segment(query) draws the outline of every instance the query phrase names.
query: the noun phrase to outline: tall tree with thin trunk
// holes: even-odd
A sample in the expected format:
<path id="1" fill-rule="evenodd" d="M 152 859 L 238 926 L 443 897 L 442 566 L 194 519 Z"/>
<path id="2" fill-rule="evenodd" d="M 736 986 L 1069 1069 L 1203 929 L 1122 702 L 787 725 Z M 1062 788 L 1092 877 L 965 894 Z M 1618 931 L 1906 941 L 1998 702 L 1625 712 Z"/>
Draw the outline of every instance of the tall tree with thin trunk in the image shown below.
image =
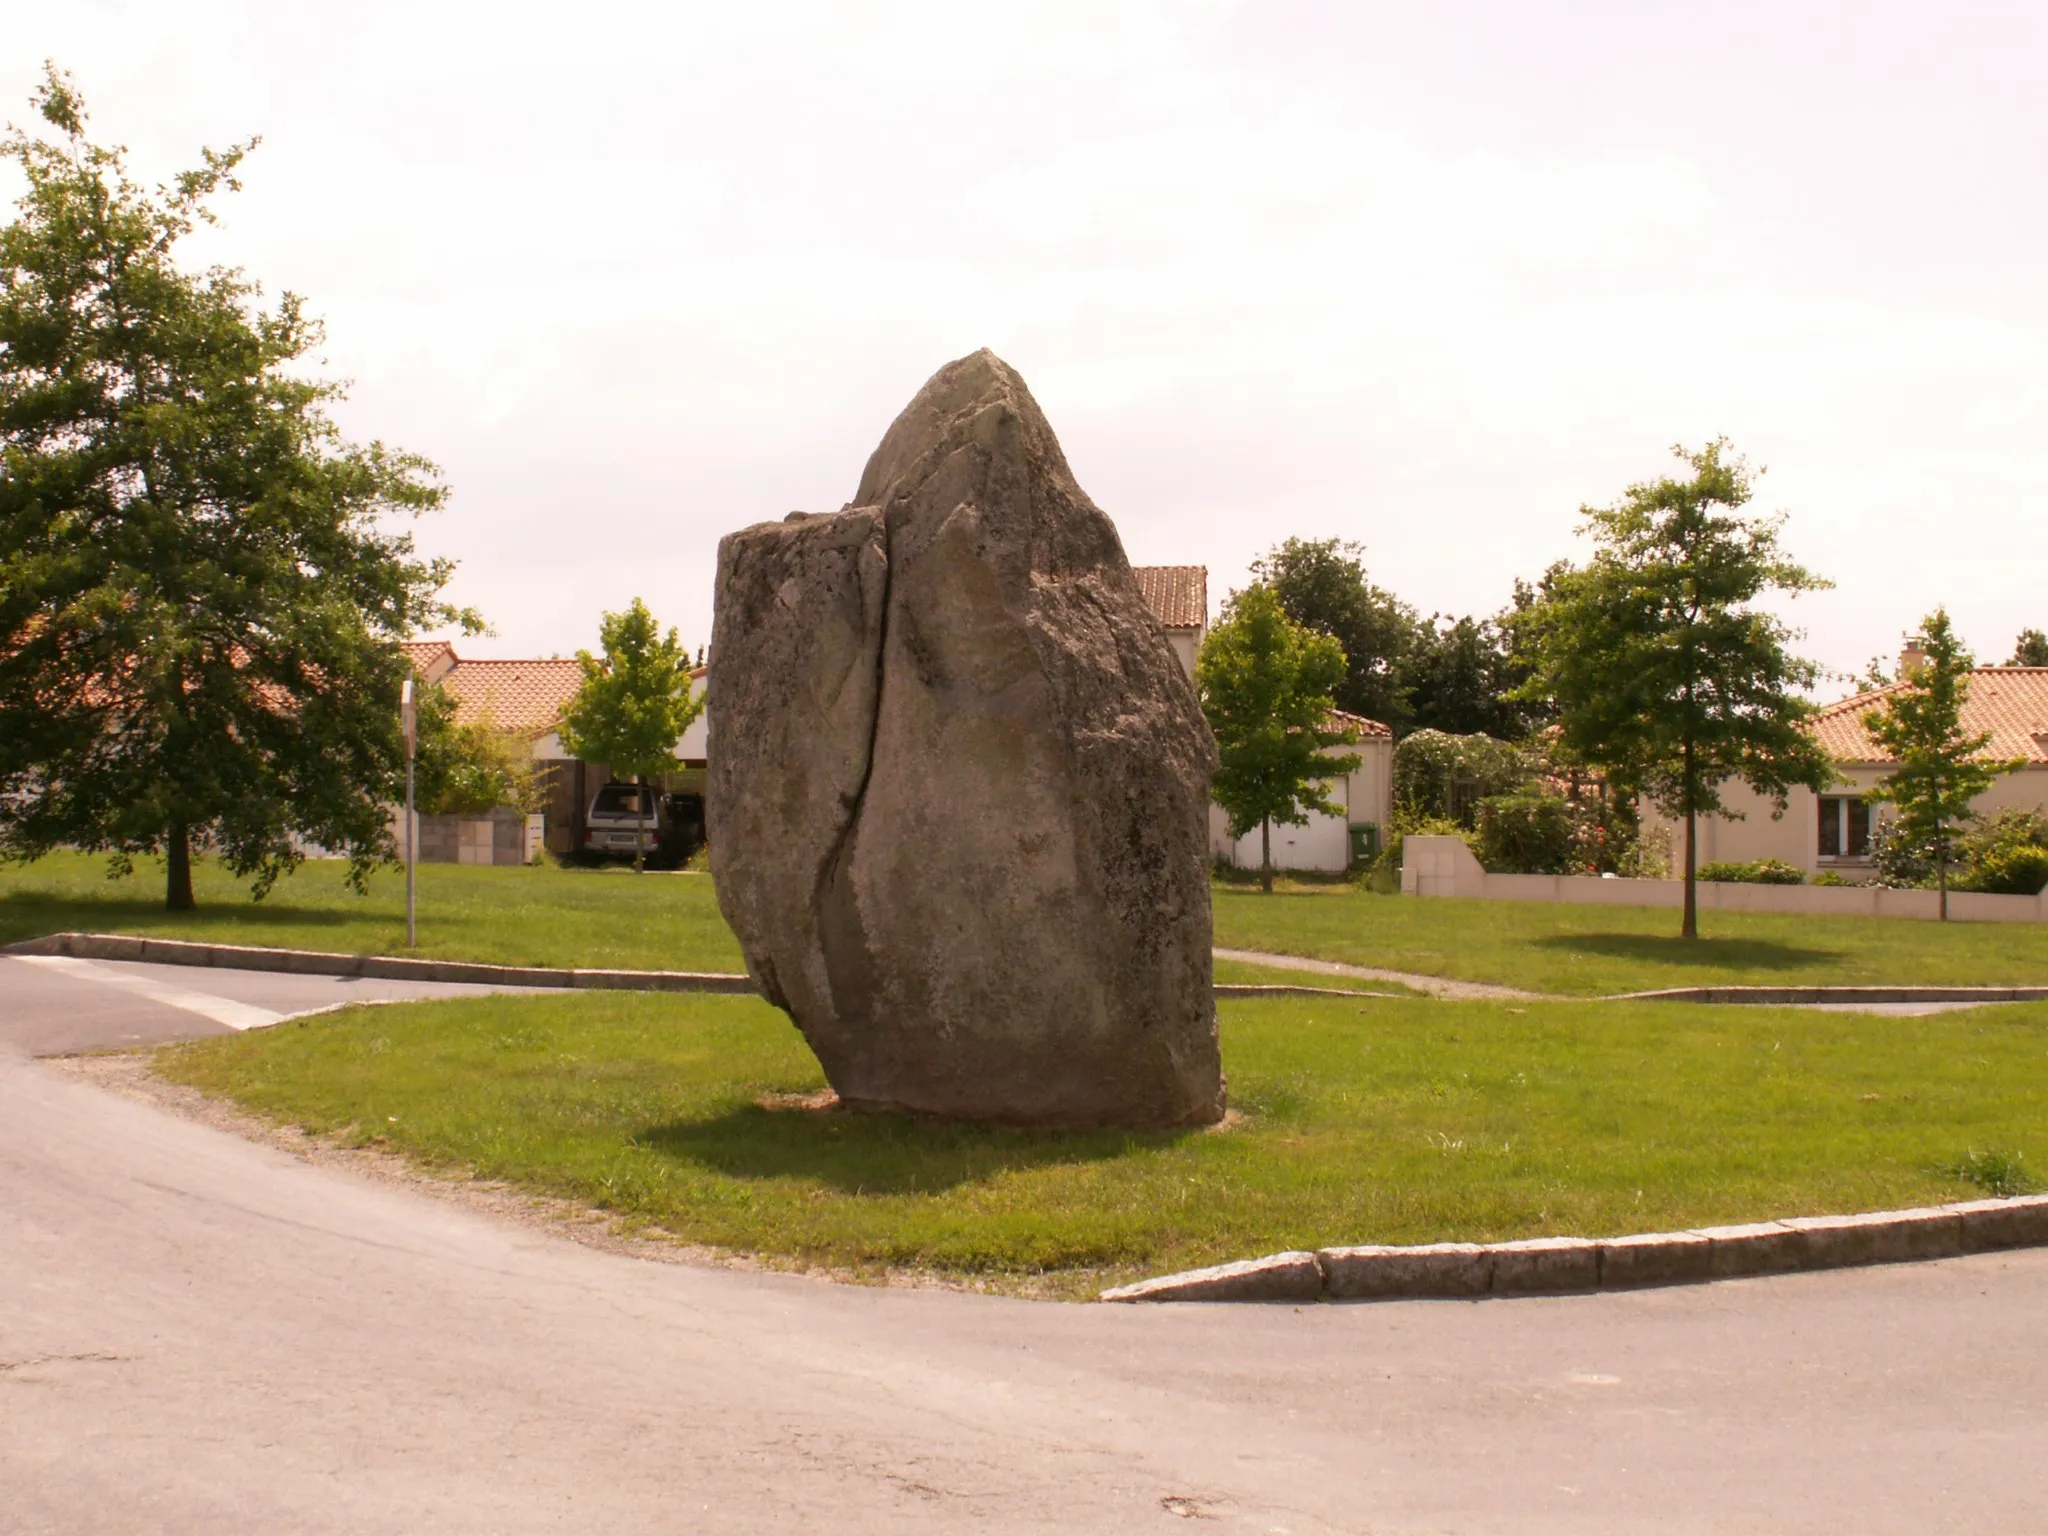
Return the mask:
<path id="1" fill-rule="evenodd" d="M 1930 849 L 1936 864 L 1940 919 L 1948 919 L 1949 872 L 1957 834 L 1978 820 L 1973 801 L 1998 778 L 2025 767 L 2025 759 L 2000 760 L 1983 757 L 1992 733 L 1964 734 L 1961 724 L 1974 659 L 1955 633 L 1945 609 L 1939 607 L 1924 621 L 1921 642 L 1924 659 L 1917 670 L 1886 696 L 1883 707 L 1864 714 L 1861 722 L 1874 741 L 1886 750 L 1897 765 L 1868 795 L 1893 804 L 1902 832 L 1913 845 Z"/>
<path id="2" fill-rule="evenodd" d="M 31 859 L 60 846 L 112 852 L 119 867 L 140 853 L 165 855 L 169 907 L 192 907 L 194 850 L 207 846 L 261 895 L 315 843 L 348 856 L 354 884 L 389 850 L 388 808 L 403 778 L 397 699 L 407 669 L 396 640 L 427 624 L 480 622 L 439 602 L 451 565 L 419 559 L 389 519 L 436 508 L 444 496 L 432 465 L 411 454 L 344 442 L 324 411 L 341 387 L 308 379 L 301 365 L 322 331 L 291 293 L 264 309 L 256 285 L 234 269 L 184 270 L 175 253 L 255 143 L 204 153 L 202 166 L 151 192 L 128 179 L 122 150 L 89 142 L 84 104 L 68 79 L 51 67 L 34 101 L 49 136 L 10 129 L 0 146 L 26 183 L 15 220 L 0 230 L 0 858 Z"/>
<path id="3" fill-rule="evenodd" d="M 1221 619 L 1207 634 L 1197 660 L 1196 683 L 1202 706 L 1218 744 L 1219 764 L 1211 794 L 1224 811 L 1233 841 L 1261 828 L 1262 889 L 1272 891 L 1271 824 L 1306 825 L 1310 811 L 1341 815 L 1324 782 L 1351 773 L 1362 761 L 1356 754 L 1336 755 L 1326 750 L 1355 738 L 1332 723 L 1332 691 L 1345 676 L 1345 656 L 1337 640 L 1290 620 L 1270 586 L 1256 584 L 1231 596 Z"/>
<path id="4" fill-rule="evenodd" d="M 1597 553 L 1584 567 L 1556 572 L 1547 596 L 1517 619 L 1534 667 L 1524 696 L 1555 703 L 1562 745 L 1578 760 L 1605 772 L 1614 786 L 1640 792 L 1684 826 L 1683 938 L 1697 938 L 1697 827 L 1701 815 L 1728 815 L 1722 792 L 1738 779 L 1783 807 L 1793 785 L 1823 789 L 1836 778 L 1830 757 L 1802 726 L 1813 708 L 1801 694 L 1819 678 L 1819 668 L 1789 651 L 1795 633 L 1753 604 L 1769 593 L 1798 594 L 1828 585 L 1779 551 L 1781 519 L 1740 515 L 1751 494 L 1751 473 L 1723 438 L 1697 452 L 1674 449 L 1691 473 L 1632 485 L 1616 506 L 1581 510 Z"/>
<path id="5" fill-rule="evenodd" d="M 673 627 L 664 636 L 644 601 L 636 597 L 626 610 L 601 616 L 602 659 L 585 650 L 576 653 L 583 680 L 562 721 L 559 734 L 566 749 L 579 759 L 607 764 L 612 772 L 642 780 L 674 769 L 678 741 L 704 708 L 704 697 L 692 692 L 689 655 Z M 635 870 L 644 869 L 643 849 L 635 857 Z"/>

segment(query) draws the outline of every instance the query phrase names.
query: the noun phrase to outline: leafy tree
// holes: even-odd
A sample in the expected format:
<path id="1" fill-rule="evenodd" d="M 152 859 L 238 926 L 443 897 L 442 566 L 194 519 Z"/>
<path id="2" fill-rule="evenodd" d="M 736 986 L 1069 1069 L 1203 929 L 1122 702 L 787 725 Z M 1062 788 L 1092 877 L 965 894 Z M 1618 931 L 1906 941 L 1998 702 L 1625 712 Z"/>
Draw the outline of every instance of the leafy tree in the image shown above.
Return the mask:
<path id="1" fill-rule="evenodd" d="M 1996 760 L 1981 756 L 1991 739 L 1989 732 L 1965 736 L 1960 725 L 1974 660 L 1955 633 L 1945 609 L 1937 608 L 1924 622 L 1922 644 L 1925 659 L 1917 672 L 1886 697 L 1882 708 L 1865 713 L 1862 725 L 1898 765 L 1868 794 L 1895 807 L 1899 840 L 1932 851 L 1942 921 L 1948 917 L 1948 896 L 1957 832 L 1976 823 L 1973 801 L 1998 778 L 2024 766 L 2024 759 Z"/>
<path id="2" fill-rule="evenodd" d="M 1342 814 L 1322 782 L 1351 772 L 1361 763 L 1358 755 L 1331 755 L 1326 749 L 1355 740 L 1351 732 L 1332 726 L 1333 692 L 1345 677 L 1345 657 L 1339 642 L 1289 618 L 1271 586 L 1257 583 L 1231 596 L 1221 619 L 1206 635 L 1197 661 L 1196 681 L 1205 714 L 1218 741 L 1220 765 L 1212 788 L 1215 801 L 1224 809 L 1233 840 L 1261 827 L 1262 888 L 1272 891 L 1271 824 L 1306 825 L 1309 813 Z"/>
<path id="3" fill-rule="evenodd" d="M 417 806 L 422 815 L 481 815 L 504 805 L 530 811 L 540 808 L 541 788 L 525 743 L 500 729 L 487 717 L 459 723 L 453 698 L 439 684 L 424 684 L 418 689 L 415 788 Z"/>
<path id="4" fill-rule="evenodd" d="M 1423 628 L 1413 609 L 1368 581 L 1362 561 L 1363 546 L 1348 541 L 1289 538 L 1251 566 L 1255 580 L 1269 588 L 1290 620 L 1336 639 L 1345 657 L 1345 671 L 1332 690 L 1337 707 L 1402 731 L 1410 720 L 1409 689 L 1403 678 L 1403 667 Z"/>
<path id="5" fill-rule="evenodd" d="M 605 656 L 600 661 L 585 649 L 576 653 L 583 680 L 563 719 L 559 734 L 565 748 L 576 758 L 608 764 L 612 772 L 642 780 L 675 767 L 677 742 L 704 707 L 703 696 L 691 694 L 690 658 L 672 626 L 664 637 L 644 601 L 636 597 L 625 612 L 603 614 L 599 631 Z M 634 867 L 643 868 L 644 854 L 638 854 Z"/>
<path id="6" fill-rule="evenodd" d="M 1560 573 L 1551 596 L 1533 606 L 1523 621 L 1535 669 L 1524 696 L 1553 699 L 1559 711 L 1560 746 L 1577 760 L 1604 771 L 1615 787 L 1642 792 L 1685 827 L 1682 937 L 1697 938 L 1697 817 L 1724 814 L 1723 786 L 1734 778 L 1775 799 L 1781 814 L 1791 786 L 1825 787 L 1835 778 L 1832 762 L 1802 725 L 1812 708 L 1800 694 L 1820 676 L 1817 666 L 1788 652 L 1792 631 L 1750 605 L 1767 592 L 1800 593 L 1827 585 L 1779 551 L 1781 520 L 1738 516 L 1751 494 L 1751 474 L 1722 438 L 1698 452 L 1674 450 L 1692 474 L 1636 484 L 1613 508 L 1581 510 L 1598 550 L 1587 566 Z"/>
<path id="7" fill-rule="evenodd" d="M 2017 638 L 2014 653 L 2008 666 L 2048 667 L 2048 635 L 2038 629 L 2023 629 Z"/>
<path id="8" fill-rule="evenodd" d="M 1452 620 L 1441 614 L 1420 625 L 1400 670 L 1400 679 L 1410 697 L 1410 729 L 1433 730 L 1453 735 L 1481 734 L 1504 740 L 1518 740 L 1528 735 L 1541 720 L 1542 708 L 1518 697 L 1515 691 L 1527 678 L 1513 651 L 1511 628 L 1502 616 L 1480 621 L 1468 616 Z"/>
<path id="9" fill-rule="evenodd" d="M 15 220 L 0 230 L 0 857 L 31 860 L 60 845 L 113 852 L 118 870 L 138 854 L 165 854 L 169 908 L 192 908 L 191 854 L 209 845 L 261 896 L 299 861 L 308 840 L 346 854 L 356 886 L 389 850 L 388 813 L 404 763 L 397 704 L 406 664 L 394 642 L 423 624 L 480 621 L 437 600 L 452 566 L 416 558 L 409 537 L 388 531 L 386 517 L 437 508 L 445 495 L 431 463 L 410 453 L 344 442 L 324 411 L 343 391 L 293 369 L 323 335 L 291 293 L 268 309 L 239 269 L 183 270 L 175 252 L 256 142 L 202 153 L 203 164 L 151 193 L 128 179 L 122 149 L 88 142 L 86 108 L 69 79 L 52 68 L 32 100 L 54 139 L 11 128 L 0 144 L 26 183 Z"/>

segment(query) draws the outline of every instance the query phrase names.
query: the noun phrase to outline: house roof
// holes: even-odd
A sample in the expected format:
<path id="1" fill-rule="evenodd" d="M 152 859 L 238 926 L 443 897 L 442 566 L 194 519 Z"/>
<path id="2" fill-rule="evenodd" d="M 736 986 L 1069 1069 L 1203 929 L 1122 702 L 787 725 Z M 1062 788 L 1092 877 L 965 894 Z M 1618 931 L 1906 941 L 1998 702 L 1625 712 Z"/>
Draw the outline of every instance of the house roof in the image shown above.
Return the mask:
<path id="1" fill-rule="evenodd" d="M 581 666 L 573 659 L 532 659 L 524 660 L 461 660 L 440 682 L 455 702 L 459 721 L 487 718 L 499 730 L 536 736 L 556 727 L 582 682 Z"/>
<path id="2" fill-rule="evenodd" d="M 1141 566 L 1132 568 L 1143 598 L 1162 626 L 1169 629 L 1204 629 L 1207 621 L 1206 568 L 1202 566 Z"/>
<path id="3" fill-rule="evenodd" d="M 1339 710 L 1331 710 L 1328 717 L 1330 728 L 1355 732 L 1361 739 L 1380 738 L 1391 738 L 1392 732 L 1388 725 L 1368 718 Z"/>
<path id="4" fill-rule="evenodd" d="M 399 643 L 399 650 L 422 672 L 430 669 L 436 662 L 444 658 L 455 660 L 452 644 L 444 640 L 428 640 L 424 641 L 404 641 Z"/>
<path id="5" fill-rule="evenodd" d="M 2048 667 L 1984 667 L 1971 670 L 1959 724 L 1964 735 L 1991 734 L 1985 756 L 2048 764 Z M 1863 692 L 1818 710 L 1808 723 L 1817 740 L 1838 760 L 1851 763 L 1883 763 L 1891 760 L 1863 728 L 1862 715 L 1883 707 L 1886 698 L 1910 685 L 1902 682 L 1880 690 Z"/>

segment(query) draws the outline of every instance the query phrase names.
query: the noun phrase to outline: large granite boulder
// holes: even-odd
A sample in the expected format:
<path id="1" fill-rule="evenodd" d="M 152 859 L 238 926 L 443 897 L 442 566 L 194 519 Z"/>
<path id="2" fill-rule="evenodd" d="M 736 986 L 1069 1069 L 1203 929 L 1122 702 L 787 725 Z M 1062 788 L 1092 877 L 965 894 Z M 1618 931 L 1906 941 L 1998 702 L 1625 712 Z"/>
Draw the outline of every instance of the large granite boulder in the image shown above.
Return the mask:
<path id="1" fill-rule="evenodd" d="M 716 702 L 707 814 L 721 905 L 765 994 L 792 1016 L 848 1105 L 1031 1125 L 1160 1127 L 1215 1122 L 1225 1105 L 1212 995 L 1206 813 L 1215 749 L 1191 685 L 1141 596 L 1111 522 L 1077 486 L 1054 436 L 1019 375 L 986 350 L 942 368 L 888 430 L 845 510 L 749 527 L 720 542 L 708 696 Z"/>

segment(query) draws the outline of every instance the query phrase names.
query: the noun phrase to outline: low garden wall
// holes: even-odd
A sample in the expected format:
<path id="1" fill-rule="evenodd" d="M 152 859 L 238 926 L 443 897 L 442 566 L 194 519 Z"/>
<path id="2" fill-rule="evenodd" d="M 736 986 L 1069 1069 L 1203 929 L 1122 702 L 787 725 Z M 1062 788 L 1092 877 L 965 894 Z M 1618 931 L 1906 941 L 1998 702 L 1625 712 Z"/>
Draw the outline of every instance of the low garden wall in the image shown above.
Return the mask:
<path id="1" fill-rule="evenodd" d="M 510 866 L 528 864 L 542 845 L 541 818 L 503 807 L 485 815 L 471 816 L 443 815 L 418 817 L 417 856 L 420 862 Z M 396 843 L 403 849 L 403 811 L 397 816 Z"/>
<path id="2" fill-rule="evenodd" d="M 1679 908 L 1683 901 L 1683 881 L 1580 876 L 1487 873 L 1462 839 L 1452 836 L 1408 836 L 1402 846 L 1401 890 L 1405 895 Z M 1936 891 L 1859 887 L 1787 886 L 1702 882 L 1697 887 L 1699 909 L 1933 919 L 1940 916 Z M 1951 918 L 1972 921 L 2040 921 L 2048 917 L 2043 895 L 2017 896 L 1952 891 L 1948 902 Z"/>

